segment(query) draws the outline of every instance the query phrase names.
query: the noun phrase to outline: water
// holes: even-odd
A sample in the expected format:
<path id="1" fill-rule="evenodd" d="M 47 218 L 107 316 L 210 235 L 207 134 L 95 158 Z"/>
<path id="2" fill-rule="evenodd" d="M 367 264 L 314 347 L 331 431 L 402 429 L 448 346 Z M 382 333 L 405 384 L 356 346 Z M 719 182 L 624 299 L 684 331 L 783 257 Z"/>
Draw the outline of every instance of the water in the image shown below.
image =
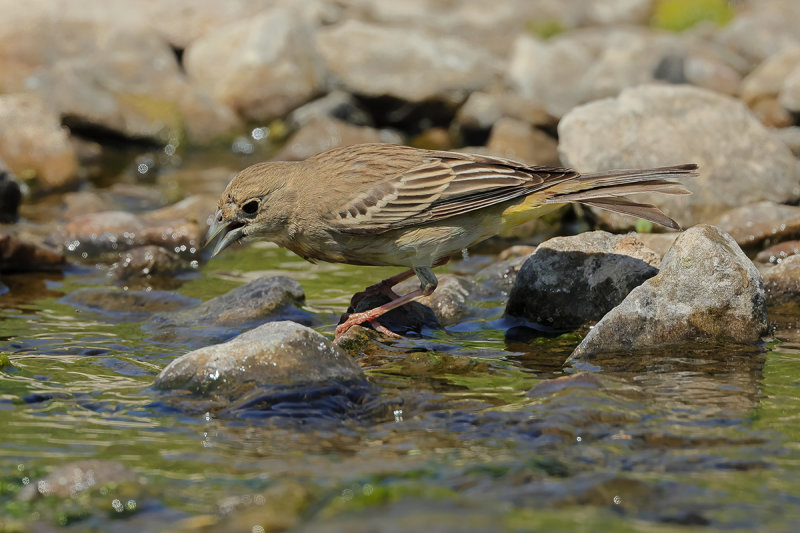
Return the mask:
<path id="1" fill-rule="evenodd" d="M 0 377 L 0 531 L 26 530 L 32 522 L 78 530 L 270 531 L 291 528 L 302 531 L 550 531 L 795 530 L 800 522 L 800 377 L 795 308 L 779 310 L 776 342 L 756 348 L 710 347 L 640 355 L 616 354 L 562 370 L 561 364 L 579 340 L 577 335 L 543 338 L 517 334 L 502 320 L 503 298 L 485 304 L 490 316 L 469 321 L 424 339 L 403 339 L 390 353 L 365 355 L 359 361 L 380 392 L 371 406 L 361 406 L 358 416 L 325 416 L 222 418 L 206 413 L 185 414 L 148 387 L 162 367 L 189 349 L 186 345 L 155 342 L 142 327 L 144 317 L 133 319 L 76 309 L 62 300 L 79 288 L 105 286 L 108 280 L 92 269 L 73 268 L 62 274 L 4 276 L 10 291 L 0 297 L 0 349 L 10 360 Z M 393 269 L 307 264 L 281 249 L 261 245 L 230 251 L 211 261 L 176 291 L 184 297 L 205 301 L 262 274 L 286 274 L 299 280 L 307 294 L 306 308 L 317 314 L 328 336 L 354 291 L 397 271 Z M 84 459 L 117 460 L 135 474 L 137 481 L 113 484 L 88 494 L 23 501 L 18 492 L 57 466 Z"/>

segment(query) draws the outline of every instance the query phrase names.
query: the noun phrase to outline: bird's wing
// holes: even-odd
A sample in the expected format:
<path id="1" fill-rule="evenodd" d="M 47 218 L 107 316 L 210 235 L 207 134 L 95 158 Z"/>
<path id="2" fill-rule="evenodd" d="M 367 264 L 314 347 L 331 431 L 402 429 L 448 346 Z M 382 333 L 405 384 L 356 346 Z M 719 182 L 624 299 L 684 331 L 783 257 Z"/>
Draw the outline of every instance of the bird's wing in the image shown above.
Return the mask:
<path id="1" fill-rule="evenodd" d="M 331 217 L 330 221 L 337 230 L 348 233 L 376 233 L 442 219 L 476 210 L 531 194 L 537 190 L 551 187 L 554 183 L 576 177 L 578 173 L 570 169 L 550 167 L 527 167 L 509 160 L 494 157 L 446 152 L 429 152 L 430 157 L 420 164 L 393 177 L 364 190 Z"/>

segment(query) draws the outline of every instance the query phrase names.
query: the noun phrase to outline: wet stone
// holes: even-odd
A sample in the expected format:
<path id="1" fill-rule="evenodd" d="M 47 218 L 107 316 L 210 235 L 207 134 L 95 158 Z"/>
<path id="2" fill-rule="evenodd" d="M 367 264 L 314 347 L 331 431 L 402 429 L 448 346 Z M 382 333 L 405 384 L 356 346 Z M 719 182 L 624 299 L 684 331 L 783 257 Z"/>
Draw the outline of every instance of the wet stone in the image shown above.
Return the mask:
<path id="1" fill-rule="evenodd" d="M 111 288 L 82 288 L 71 292 L 60 301 L 80 309 L 96 313 L 113 322 L 123 322 L 143 320 L 156 313 L 168 312 L 171 314 L 197 303 L 197 299 L 185 297 L 171 291 L 147 290 L 123 290 Z"/>
<path id="2" fill-rule="evenodd" d="M 800 300 L 800 256 L 793 255 L 784 259 L 778 264 L 764 271 L 762 274 L 763 281 L 769 304 L 772 305 L 793 300 Z"/>
<path id="3" fill-rule="evenodd" d="M 268 322 L 280 320 L 289 320 L 308 325 L 314 323 L 315 319 L 312 314 L 299 308 L 306 296 L 298 282 L 286 276 L 261 277 L 219 296 L 211 299 L 192 308 L 177 312 L 164 313 L 153 316 L 146 325 L 147 329 L 155 331 L 158 340 L 175 342 L 180 341 L 200 344 L 209 342 L 226 340 L 246 329 Z"/>
<path id="4" fill-rule="evenodd" d="M 800 241 L 796 240 L 790 240 L 768 247 L 757 254 L 754 259 L 756 262 L 780 264 L 786 258 L 800 253 Z"/>
<path id="5" fill-rule="evenodd" d="M 4 169 L 2 160 L 0 160 L 0 223 L 8 223 L 13 222 L 17 219 L 18 211 L 22 198 L 22 194 L 19 182 L 13 176 L 10 172 Z"/>
<path id="6" fill-rule="evenodd" d="M 23 272 L 60 270 L 65 266 L 66 262 L 63 254 L 53 251 L 31 242 L 26 241 L 9 233 L 0 230 L 0 272 Z"/>
<path id="7" fill-rule="evenodd" d="M 614 235 L 600 231 L 584 233 L 573 237 L 558 237 L 541 244 L 521 268 L 510 294 L 506 311 L 508 315 L 522 317 L 545 326 L 563 329 L 574 328 L 590 321 L 598 320 L 627 296 L 630 291 L 658 272 L 659 256 L 639 241 L 635 235 Z"/>
<path id="8" fill-rule="evenodd" d="M 599 353 L 635 350 L 663 346 L 708 342 L 746 344 L 756 343 L 767 330 L 766 297 L 760 273 L 731 237 L 712 226 L 698 225 L 683 233 L 663 259 L 659 273 L 636 288 L 616 307 L 603 317 L 587 335 L 571 356 L 573 360 Z"/>
<path id="9" fill-rule="evenodd" d="M 786 239 L 800 236 L 800 207 L 787 205 L 783 205 L 765 201 L 741 206 L 727 211 L 716 219 L 716 225 L 731 236 L 741 246 L 746 249 L 758 248 L 771 243 L 779 242 Z"/>
<path id="10" fill-rule="evenodd" d="M 157 389 L 166 390 L 182 389 L 204 396 L 224 397 L 232 401 L 246 399 L 250 403 L 254 402 L 253 389 L 264 387 L 301 386 L 352 382 L 363 383 L 364 377 L 360 368 L 350 356 L 319 333 L 305 326 L 289 321 L 279 321 L 265 324 L 238 336 L 222 344 L 208 346 L 188 353 L 171 362 L 157 377 L 154 385 Z M 259 394 L 258 399 L 263 400 L 264 396 Z"/>
<path id="11" fill-rule="evenodd" d="M 492 311 L 491 309 L 482 309 L 474 304 L 496 296 L 490 289 L 466 277 L 450 274 L 437 275 L 439 283 L 435 291 L 429 296 L 421 298 L 416 301 L 431 309 L 435 315 L 438 322 L 442 327 L 448 327 L 470 318 Z M 396 293 L 403 295 L 419 288 L 419 282 L 415 277 L 398 284 L 394 289 Z"/>
<path id="12" fill-rule="evenodd" d="M 111 484 L 132 483 L 139 483 L 138 476 L 118 461 L 100 460 L 93 459 L 89 460 L 77 461 L 57 467 L 45 477 L 39 480 L 35 480 L 20 491 L 18 495 L 19 499 L 24 501 L 40 497 L 54 496 L 60 498 L 74 498 L 77 494 Z"/>
<path id="13" fill-rule="evenodd" d="M 133 249 L 122 254 L 117 262 L 112 265 L 108 273 L 109 277 L 117 284 L 156 286 L 160 288 L 176 288 L 181 282 L 175 278 L 176 275 L 191 269 L 190 263 L 182 258 L 177 254 L 162 247 L 150 245 Z"/>

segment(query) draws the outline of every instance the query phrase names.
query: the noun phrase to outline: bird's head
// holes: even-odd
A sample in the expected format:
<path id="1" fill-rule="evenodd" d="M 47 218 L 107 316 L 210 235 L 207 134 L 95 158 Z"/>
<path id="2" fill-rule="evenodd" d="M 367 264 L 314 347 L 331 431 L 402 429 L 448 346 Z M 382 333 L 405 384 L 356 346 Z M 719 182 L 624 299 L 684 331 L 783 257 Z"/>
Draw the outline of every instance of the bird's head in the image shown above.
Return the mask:
<path id="1" fill-rule="evenodd" d="M 293 163 L 277 162 L 255 164 L 238 173 L 228 185 L 218 204 L 218 209 L 210 226 L 205 247 L 212 247 L 212 257 L 233 243 L 257 239 L 276 240 L 285 232 L 291 210 L 291 203 L 288 197 L 291 193 L 287 191 L 287 183 L 290 179 Z"/>

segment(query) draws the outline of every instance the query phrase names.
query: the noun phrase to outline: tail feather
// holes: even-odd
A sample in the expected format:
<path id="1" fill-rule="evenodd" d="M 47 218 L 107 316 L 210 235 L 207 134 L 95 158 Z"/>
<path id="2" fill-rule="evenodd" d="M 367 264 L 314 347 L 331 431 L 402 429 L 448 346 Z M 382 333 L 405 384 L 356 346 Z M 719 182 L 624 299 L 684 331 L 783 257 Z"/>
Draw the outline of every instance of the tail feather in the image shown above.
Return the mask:
<path id="1" fill-rule="evenodd" d="M 698 176 L 696 163 L 673 166 L 640 170 L 615 170 L 583 175 L 554 184 L 550 189 L 551 195 L 545 202 L 550 203 L 574 202 L 644 219 L 671 228 L 680 229 L 679 225 L 654 205 L 634 202 L 622 197 L 624 195 L 651 192 L 676 195 L 691 194 L 682 184 L 670 180 L 694 177 Z"/>

